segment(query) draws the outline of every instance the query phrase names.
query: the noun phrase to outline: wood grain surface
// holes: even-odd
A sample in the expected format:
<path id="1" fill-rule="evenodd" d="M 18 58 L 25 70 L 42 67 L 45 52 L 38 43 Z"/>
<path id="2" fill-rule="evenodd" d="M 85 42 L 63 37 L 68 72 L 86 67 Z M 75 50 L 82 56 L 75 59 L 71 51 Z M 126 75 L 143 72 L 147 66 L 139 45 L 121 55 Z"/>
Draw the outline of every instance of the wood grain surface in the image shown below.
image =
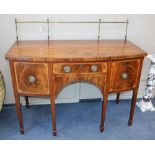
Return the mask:
<path id="1" fill-rule="evenodd" d="M 67 41 L 63 40 L 58 40 L 56 41 L 21 41 L 15 42 L 6 55 L 6 58 L 10 60 L 27 61 L 56 62 L 70 62 L 77 61 L 75 62 L 89 61 L 93 61 L 114 60 L 131 59 L 136 58 L 140 58 L 146 56 L 146 53 L 141 49 L 140 48 L 129 41 L 127 41 L 125 45 L 124 40 L 101 40 L 98 44 L 98 40 L 69 40 Z"/>

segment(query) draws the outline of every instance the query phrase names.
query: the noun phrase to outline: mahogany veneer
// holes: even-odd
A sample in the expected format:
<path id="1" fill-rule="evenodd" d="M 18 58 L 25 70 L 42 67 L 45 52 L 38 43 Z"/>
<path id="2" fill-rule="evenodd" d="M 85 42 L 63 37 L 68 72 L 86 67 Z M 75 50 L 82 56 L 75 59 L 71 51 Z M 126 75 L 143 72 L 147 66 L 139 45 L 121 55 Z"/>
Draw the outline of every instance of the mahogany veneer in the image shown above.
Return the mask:
<path id="1" fill-rule="evenodd" d="M 46 63 L 31 63 L 19 62 L 15 62 L 14 65 L 15 70 L 15 74 L 17 81 L 17 89 L 19 93 L 30 94 L 44 94 L 42 95 L 48 94 L 49 96 L 49 87 L 48 70 L 48 64 Z M 28 77 L 30 76 L 34 76 L 35 77 L 34 82 L 30 82 Z"/>
<path id="2" fill-rule="evenodd" d="M 136 101 L 141 73 L 144 56 L 148 55 L 141 49 L 129 41 L 124 44 L 124 40 L 100 40 L 99 42 L 96 40 L 80 40 L 70 41 L 60 40 L 58 41 L 21 41 L 15 42 L 6 55 L 6 59 L 8 59 L 10 63 L 10 68 L 16 103 L 16 107 L 20 126 L 21 133 L 24 133 L 24 129 L 23 125 L 21 108 L 19 98 L 20 95 L 25 96 L 26 102 L 26 106 L 29 107 L 28 96 L 50 96 L 51 102 L 52 121 L 53 131 L 53 135 L 56 135 L 56 120 L 55 103 L 55 99 L 58 94 L 66 85 L 79 81 L 86 81 L 96 85 L 101 91 L 104 97 L 101 110 L 102 111 L 101 118 L 100 131 L 102 132 L 104 129 L 104 125 L 106 110 L 108 99 L 108 94 L 116 91 L 117 95 L 116 102 L 119 103 L 120 92 L 129 90 L 133 90 L 133 94 L 130 113 L 129 121 L 129 125 L 132 125 L 133 117 Z"/>

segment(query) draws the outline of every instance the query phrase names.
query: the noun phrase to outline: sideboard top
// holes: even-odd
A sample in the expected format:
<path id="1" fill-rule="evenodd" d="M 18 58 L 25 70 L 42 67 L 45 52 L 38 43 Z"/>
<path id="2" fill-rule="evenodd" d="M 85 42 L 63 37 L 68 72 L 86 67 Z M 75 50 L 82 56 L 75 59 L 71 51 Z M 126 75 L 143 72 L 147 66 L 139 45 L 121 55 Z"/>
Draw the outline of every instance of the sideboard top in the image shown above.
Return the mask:
<path id="1" fill-rule="evenodd" d="M 6 54 L 6 59 L 20 61 L 29 61 L 50 62 L 65 62 L 80 61 L 78 62 L 85 61 L 97 61 L 112 60 L 133 59 L 144 57 L 148 54 L 128 40 L 125 44 L 123 40 L 100 40 L 99 42 L 96 40 L 53 40 L 51 41 L 16 41 Z"/>

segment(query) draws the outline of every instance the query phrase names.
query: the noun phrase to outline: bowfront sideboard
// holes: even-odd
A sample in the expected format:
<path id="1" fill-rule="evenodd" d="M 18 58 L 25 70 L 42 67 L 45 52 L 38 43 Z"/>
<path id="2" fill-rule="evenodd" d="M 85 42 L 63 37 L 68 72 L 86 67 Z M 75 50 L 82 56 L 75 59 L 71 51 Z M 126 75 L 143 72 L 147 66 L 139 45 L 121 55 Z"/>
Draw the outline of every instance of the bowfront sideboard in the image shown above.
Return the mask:
<path id="1" fill-rule="evenodd" d="M 101 109 L 101 116 L 100 131 L 103 132 L 104 128 L 104 124 L 108 100 L 109 93 L 117 93 L 116 103 L 119 103 L 119 98 L 120 92 L 131 90 L 133 91 L 130 114 L 129 116 L 128 125 L 132 125 L 134 112 L 138 90 L 142 67 L 144 58 L 147 54 L 141 49 L 129 41 L 124 42 L 124 40 L 73 40 L 62 40 L 56 41 L 53 40 L 49 41 L 16 41 L 6 54 L 6 58 L 9 62 L 16 105 L 21 134 L 24 134 L 24 130 L 22 116 L 21 106 L 19 96 L 25 96 L 26 102 L 26 106 L 29 107 L 28 96 L 49 96 L 51 100 L 51 109 L 52 119 L 53 135 L 56 135 L 56 122 L 55 99 L 63 87 L 71 83 L 82 81 L 86 81 L 96 85 L 101 91 L 103 95 L 103 101 Z"/>

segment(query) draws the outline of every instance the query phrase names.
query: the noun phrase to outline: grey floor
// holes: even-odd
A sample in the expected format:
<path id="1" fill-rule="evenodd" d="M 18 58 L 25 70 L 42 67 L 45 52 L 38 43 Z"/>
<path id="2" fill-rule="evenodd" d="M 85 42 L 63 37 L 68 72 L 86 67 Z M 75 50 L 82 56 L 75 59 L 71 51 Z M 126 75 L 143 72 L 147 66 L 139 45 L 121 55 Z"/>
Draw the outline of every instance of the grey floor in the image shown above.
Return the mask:
<path id="1" fill-rule="evenodd" d="M 4 107 L 0 115 L 0 139 L 51 139 L 55 140 L 62 139 L 60 140 L 71 139 L 77 140 L 82 139 L 86 140 L 87 139 L 93 140 L 101 139 L 106 140 L 110 139 L 117 140 L 121 140 L 125 139 L 130 140 L 130 139 L 137 140 L 141 139 L 143 140 L 147 139 L 148 140 L 155 139 L 155 112 L 147 112 L 143 113 L 136 107 L 133 126 L 129 127 L 127 124 L 129 115 L 130 105 L 131 100 L 121 100 L 119 105 L 115 104 L 115 101 L 109 101 L 108 103 L 106 119 L 105 125 L 105 129 L 104 133 L 100 133 L 99 130 L 101 110 L 101 101 L 96 101 L 86 102 L 66 104 L 56 104 L 57 120 L 57 137 L 52 136 L 51 129 L 52 128 L 51 124 L 51 120 L 50 105 L 45 105 L 31 106 L 30 109 L 26 109 L 25 106 L 22 107 L 24 123 L 25 132 L 24 136 L 19 133 L 19 127 L 15 107 Z"/>

